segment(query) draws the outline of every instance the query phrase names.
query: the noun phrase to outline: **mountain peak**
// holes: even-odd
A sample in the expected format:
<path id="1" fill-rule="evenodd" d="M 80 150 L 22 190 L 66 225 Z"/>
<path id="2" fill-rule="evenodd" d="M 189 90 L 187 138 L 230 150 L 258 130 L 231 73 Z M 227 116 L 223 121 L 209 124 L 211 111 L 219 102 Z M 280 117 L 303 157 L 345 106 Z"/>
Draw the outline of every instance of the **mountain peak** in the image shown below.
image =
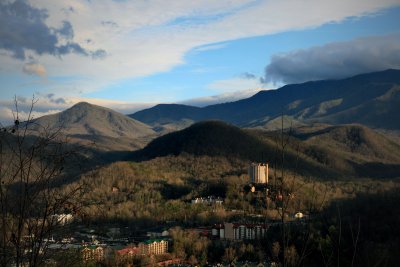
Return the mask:
<path id="1" fill-rule="evenodd" d="M 66 110 L 74 110 L 78 109 L 85 110 L 107 110 L 112 111 L 112 110 L 105 107 L 104 107 L 89 103 L 89 102 L 82 101 L 77 103 L 68 109 Z"/>
<path id="2" fill-rule="evenodd" d="M 88 102 L 82 101 L 80 102 L 79 102 L 72 106 L 71 108 L 76 107 L 85 107 L 96 106 Z"/>
<path id="3" fill-rule="evenodd" d="M 62 127 L 65 133 L 69 135 L 93 135 L 117 138 L 122 137 L 134 138 L 147 136 L 155 133 L 149 126 L 110 109 L 85 102 L 79 102 L 68 109 L 62 112 L 55 114 L 41 117 L 36 120 L 38 125 L 48 125 L 55 128 Z"/>

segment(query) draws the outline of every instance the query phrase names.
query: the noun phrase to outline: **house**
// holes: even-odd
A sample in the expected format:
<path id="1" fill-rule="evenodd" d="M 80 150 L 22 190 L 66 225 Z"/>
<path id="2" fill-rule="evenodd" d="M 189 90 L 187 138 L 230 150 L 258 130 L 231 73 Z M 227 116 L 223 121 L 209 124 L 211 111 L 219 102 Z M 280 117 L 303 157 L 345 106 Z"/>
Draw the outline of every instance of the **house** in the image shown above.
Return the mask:
<path id="1" fill-rule="evenodd" d="M 165 237 L 169 236 L 169 231 L 164 229 L 165 230 L 155 231 L 147 232 L 146 236 L 150 237 L 151 238 L 156 238 Z"/>
<path id="2" fill-rule="evenodd" d="M 191 200 L 191 203 L 194 204 L 199 204 L 216 205 L 222 205 L 223 203 L 223 199 L 219 197 L 211 196 L 207 196 L 209 197 L 197 197 Z"/>
<path id="3" fill-rule="evenodd" d="M 140 254 L 138 253 L 140 252 L 138 247 L 128 247 L 118 250 L 116 250 L 116 256 L 121 259 L 129 259 L 136 255 Z"/>
<path id="4" fill-rule="evenodd" d="M 195 228 L 191 228 L 187 230 L 198 233 L 201 236 L 208 237 L 212 234 L 212 230 L 209 229 L 209 227 L 199 227 Z"/>
<path id="5" fill-rule="evenodd" d="M 304 214 L 302 212 L 298 212 L 293 216 L 297 219 L 300 219 L 304 217 Z"/>
<path id="6" fill-rule="evenodd" d="M 215 224 L 212 228 L 211 232 L 211 236 L 214 238 L 218 238 L 223 239 L 225 236 L 225 231 L 224 224 Z"/>

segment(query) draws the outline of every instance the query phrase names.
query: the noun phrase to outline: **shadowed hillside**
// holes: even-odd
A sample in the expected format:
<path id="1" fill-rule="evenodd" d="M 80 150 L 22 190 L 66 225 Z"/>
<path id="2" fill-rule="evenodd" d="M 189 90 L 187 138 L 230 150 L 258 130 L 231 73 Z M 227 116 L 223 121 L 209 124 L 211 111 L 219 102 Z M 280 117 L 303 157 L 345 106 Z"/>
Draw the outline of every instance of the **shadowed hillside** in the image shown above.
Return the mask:
<path id="1" fill-rule="evenodd" d="M 341 170 L 354 175 L 369 177 L 382 177 L 386 178 L 393 177 L 400 177 L 400 145 L 367 127 L 359 125 L 341 125 L 339 126 L 322 126 L 318 129 L 314 129 L 310 130 L 306 127 L 298 128 L 294 135 L 302 141 L 302 152 L 319 162 L 329 166 L 335 169 Z"/>
<path id="2" fill-rule="evenodd" d="M 359 177 L 400 177 L 400 146 L 365 126 L 349 125 L 333 127 L 322 126 L 315 128 L 302 127 L 289 136 L 287 131 L 283 137 L 288 140 L 285 152 L 285 168 L 297 172 L 302 175 L 309 175 L 321 178 L 354 176 Z M 280 132 L 267 132 L 260 130 L 246 130 L 218 121 L 207 121 L 195 124 L 183 130 L 165 135 L 152 141 L 143 149 L 134 154 L 135 160 L 143 160 L 170 155 L 176 156 L 185 154 L 196 155 L 219 156 L 247 161 L 269 162 L 273 166 L 280 166 Z"/>
<path id="3" fill-rule="evenodd" d="M 216 156 L 252 161 L 264 162 L 267 161 L 271 163 L 280 164 L 278 158 L 279 149 L 274 140 L 262 138 L 254 132 L 241 129 L 237 127 L 218 121 L 205 121 L 193 125 L 183 130 L 165 135 L 156 139 L 151 142 L 142 150 L 135 152 L 134 158 L 138 160 L 148 159 L 170 155 L 178 156 L 182 154 Z M 297 171 L 304 175 L 321 175 L 328 177 L 340 176 L 340 174 L 333 170 L 328 168 L 304 155 L 299 154 L 293 149 L 289 147 L 286 152 L 285 159 L 287 168 Z"/>

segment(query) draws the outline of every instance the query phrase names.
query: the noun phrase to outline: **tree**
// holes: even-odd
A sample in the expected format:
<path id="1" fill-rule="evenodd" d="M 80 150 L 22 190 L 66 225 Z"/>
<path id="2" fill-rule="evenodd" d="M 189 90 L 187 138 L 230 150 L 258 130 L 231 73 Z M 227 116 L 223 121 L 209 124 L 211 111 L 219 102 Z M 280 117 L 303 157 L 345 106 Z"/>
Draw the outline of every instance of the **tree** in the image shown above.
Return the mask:
<path id="1" fill-rule="evenodd" d="M 308 215 L 322 208 L 324 204 L 327 191 L 327 186 L 322 194 L 322 199 L 318 199 L 318 194 L 322 192 L 316 192 L 316 183 L 309 180 L 302 179 L 298 173 L 298 166 L 300 162 L 300 144 L 294 140 L 292 124 L 285 131 L 283 117 L 282 113 L 281 120 L 281 128 L 279 132 L 275 137 L 275 145 L 276 149 L 273 164 L 274 168 L 274 183 L 273 187 L 276 195 L 277 204 L 279 205 L 278 211 L 280 222 L 280 238 L 281 246 L 275 242 L 272 248 L 272 255 L 277 259 L 280 252 L 283 267 L 290 266 L 300 266 L 303 262 L 308 253 L 311 234 L 311 220 L 309 215 L 306 222 L 303 218 L 303 223 L 298 225 L 293 225 L 288 222 L 289 215 L 296 210 L 295 204 L 296 195 L 301 192 L 301 189 L 306 187 L 310 189 L 311 195 L 304 208 L 308 213 Z M 296 250 L 295 243 L 300 244 Z"/>
<path id="2" fill-rule="evenodd" d="M 82 193 L 80 185 L 64 187 L 60 187 L 66 174 L 65 168 L 68 162 L 75 154 L 68 144 L 66 139 L 61 133 L 62 128 L 54 129 L 37 124 L 32 115 L 33 108 L 36 102 L 35 98 L 32 99 L 29 112 L 25 121 L 21 121 L 17 100 L 15 100 L 14 125 L 9 127 L 1 127 L 0 140 L 0 253 L 0 266 L 37 266 L 43 263 L 48 257 L 48 245 L 46 241 L 60 224 L 61 217 L 56 215 L 77 209 L 77 196 Z"/>
<path id="3" fill-rule="evenodd" d="M 225 247 L 225 251 L 223 256 L 223 260 L 229 264 L 231 264 L 236 258 L 236 250 L 234 248 L 230 247 L 226 248 Z"/>
<path id="4" fill-rule="evenodd" d="M 207 257 L 208 249 L 210 242 L 206 237 L 202 237 L 196 232 L 185 230 L 180 229 L 182 228 L 176 227 L 171 230 L 171 234 L 173 241 L 173 252 L 177 258 L 185 259 L 194 265 L 200 262 L 203 266 L 207 261 Z"/>

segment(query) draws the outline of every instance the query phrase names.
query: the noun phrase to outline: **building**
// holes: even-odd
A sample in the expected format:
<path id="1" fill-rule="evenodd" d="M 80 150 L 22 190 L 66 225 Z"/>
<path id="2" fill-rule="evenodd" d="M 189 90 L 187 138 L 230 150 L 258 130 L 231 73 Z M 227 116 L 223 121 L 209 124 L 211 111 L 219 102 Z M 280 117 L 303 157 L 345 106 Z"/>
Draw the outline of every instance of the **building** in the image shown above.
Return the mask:
<path id="1" fill-rule="evenodd" d="M 191 200 L 191 203 L 194 204 L 199 204 L 216 205 L 222 205 L 223 203 L 223 199 L 219 197 L 209 196 L 207 197 L 197 197 Z"/>
<path id="2" fill-rule="evenodd" d="M 137 247 L 128 247 L 118 250 L 116 250 L 116 254 L 119 259 L 130 259 L 134 256 L 139 254 L 139 248 Z"/>
<path id="3" fill-rule="evenodd" d="M 298 212 L 293 216 L 297 219 L 302 219 L 304 216 L 305 215 L 301 212 Z"/>
<path id="4" fill-rule="evenodd" d="M 168 241 L 163 239 L 151 239 L 140 243 L 138 249 L 139 247 L 140 254 L 147 255 L 155 255 L 164 254 L 168 252 Z"/>
<path id="5" fill-rule="evenodd" d="M 268 225 L 264 224 L 258 224 L 236 223 L 226 223 L 224 224 L 219 224 L 215 225 L 212 229 L 212 236 L 216 238 L 218 237 L 222 239 L 237 240 L 254 240 L 261 239 L 265 238 L 268 229 Z"/>
<path id="6" fill-rule="evenodd" d="M 88 246 L 85 246 L 82 250 L 82 257 L 84 261 L 93 260 L 98 261 L 102 261 L 104 258 L 104 248 L 100 246 L 97 246 L 92 245 Z"/>
<path id="7" fill-rule="evenodd" d="M 214 238 L 218 238 L 223 239 L 225 236 L 225 231 L 224 224 L 215 224 L 212 229 L 211 232 L 211 236 Z"/>
<path id="8" fill-rule="evenodd" d="M 198 233 L 201 236 L 208 237 L 212 234 L 212 230 L 207 227 L 198 227 L 194 228 L 191 228 L 187 230 Z"/>
<path id="9" fill-rule="evenodd" d="M 155 231 L 147 232 L 146 235 L 147 237 L 152 238 L 164 238 L 169 236 L 169 231 L 165 229 L 160 229 L 159 231 Z"/>
<path id="10" fill-rule="evenodd" d="M 269 174 L 269 168 L 268 163 L 263 164 L 261 163 L 252 163 L 249 168 L 249 174 L 251 182 L 251 183 L 260 184 L 268 184 Z"/>
<path id="11" fill-rule="evenodd" d="M 53 222 L 57 223 L 59 225 L 65 225 L 71 223 L 73 220 L 74 219 L 72 214 L 56 214 L 52 215 Z"/>
<path id="12" fill-rule="evenodd" d="M 138 246 L 131 246 L 118 250 L 115 251 L 117 256 L 119 260 L 127 259 L 131 258 L 136 255 L 158 255 L 168 253 L 168 241 L 163 239 L 149 239 L 149 240 L 139 243 Z"/>

